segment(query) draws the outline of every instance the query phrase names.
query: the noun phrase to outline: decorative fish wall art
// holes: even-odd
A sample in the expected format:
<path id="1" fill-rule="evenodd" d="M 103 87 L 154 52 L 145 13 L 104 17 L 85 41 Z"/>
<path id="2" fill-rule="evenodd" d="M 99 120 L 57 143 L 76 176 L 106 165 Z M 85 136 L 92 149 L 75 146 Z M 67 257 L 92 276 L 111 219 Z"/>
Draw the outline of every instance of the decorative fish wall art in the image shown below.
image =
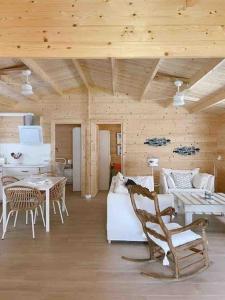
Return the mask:
<path id="1" fill-rule="evenodd" d="M 174 153 L 184 156 L 187 156 L 194 155 L 199 152 L 200 152 L 200 148 L 196 148 L 195 146 L 182 146 L 175 148 L 173 152 Z"/>
<path id="2" fill-rule="evenodd" d="M 148 145 L 156 147 L 165 146 L 172 141 L 170 139 L 162 138 L 148 138 L 144 143 L 144 144 L 148 144 Z"/>

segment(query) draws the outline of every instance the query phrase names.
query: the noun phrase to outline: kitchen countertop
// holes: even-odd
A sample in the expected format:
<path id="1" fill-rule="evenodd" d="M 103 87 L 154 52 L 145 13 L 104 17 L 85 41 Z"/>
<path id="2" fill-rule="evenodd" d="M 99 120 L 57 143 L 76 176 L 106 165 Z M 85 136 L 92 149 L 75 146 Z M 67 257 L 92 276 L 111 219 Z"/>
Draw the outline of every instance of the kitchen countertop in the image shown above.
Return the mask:
<path id="1" fill-rule="evenodd" d="M 12 163 L 10 164 L 5 164 L 1 165 L 1 167 L 6 168 L 16 168 L 14 167 L 19 168 L 40 168 L 47 167 L 50 165 L 48 164 L 20 164 Z"/>

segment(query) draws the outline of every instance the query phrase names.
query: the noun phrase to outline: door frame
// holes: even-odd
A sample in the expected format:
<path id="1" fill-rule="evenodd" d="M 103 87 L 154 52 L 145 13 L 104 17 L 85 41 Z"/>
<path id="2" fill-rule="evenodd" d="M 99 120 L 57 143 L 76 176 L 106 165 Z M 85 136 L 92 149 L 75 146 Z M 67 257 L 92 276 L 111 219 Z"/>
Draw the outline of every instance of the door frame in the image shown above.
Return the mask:
<path id="1" fill-rule="evenodd" d="M 54 166 L 56 156 L 55 153 L 55 138 L 56 125 L 70 124 L 73 125 L 80 125 L 81 127 L 81 195 L 85 195 L 85 148 L 85 131 L 86 129 L 84 121 L 83 121 L 79 119 L 56 119 L 51 121 L 51 155 L 52 163 Z"/>
<path id="2" fill-rule="evenodd" d="M 112 120 L 98 119 L 96 120 L 92 120 L 91 123 L 91 131 L 93 145 L 91 153 L 91 161 L 96 163 L 95 164 L 91 163 L 91 174 L 95 174 L 95 176 L 92 176 L 91 184 L 92 190 L 94 195 L 96 195 L 99 190 L 98 187 L 98 137 L 97 133 L 98 129 L 98 125 L 109 124 L 109 125 L 113 125 L 117 124 L 121 126 L 122 140 L 122 144 L 121 142 L 122 147 L 121 164 L 121 173 L 126 174 L 125 168 L 125 164 L 126 142 L 126 125 L 124 121 L 114 119 Z"/>

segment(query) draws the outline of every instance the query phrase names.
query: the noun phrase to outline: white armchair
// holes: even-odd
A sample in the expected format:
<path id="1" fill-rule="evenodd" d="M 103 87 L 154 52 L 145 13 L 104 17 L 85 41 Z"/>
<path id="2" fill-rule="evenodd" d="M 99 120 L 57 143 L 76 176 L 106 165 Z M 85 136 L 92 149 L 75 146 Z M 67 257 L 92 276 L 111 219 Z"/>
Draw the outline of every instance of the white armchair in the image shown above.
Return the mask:
<path id="1" fill-rule="evenodd" d="M 207 191 L 214 192 L 214 186 L 215 178 L 213 175 L 205 173 L 200 173 L 198 168 L 191 170 L 178 170 L 168 169 L 162 168 L 162 170 L 160 176 L 160 189 L 161 193 L 165 194 L 182 191 L 183 192 L 192 192 Z M 177 187 L 176 186 L 171 178 L 172 173 L 179 173 L 192 174 L 192 184 L 191 188 L 183 189 L 181 189 Z"/>

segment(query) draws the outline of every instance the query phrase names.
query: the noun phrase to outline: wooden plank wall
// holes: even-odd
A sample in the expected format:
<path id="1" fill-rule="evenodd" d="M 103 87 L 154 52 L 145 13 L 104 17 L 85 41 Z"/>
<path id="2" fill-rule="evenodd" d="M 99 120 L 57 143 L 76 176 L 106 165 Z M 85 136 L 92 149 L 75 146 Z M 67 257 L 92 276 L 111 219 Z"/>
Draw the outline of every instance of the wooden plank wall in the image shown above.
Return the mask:
<path id="1" fill-rule="evenodd" d="M 18 127 L 19 125 L 23 125 L 23 117 L 0 117 L 0 143 L 18 143 L 19 141 L 19 132 Z"/>
<path id="2" fill-rule="evenodd" d="M 74 1 L 68 0 L 34 1 L 20 0 L 17 6 L 14 1 L 0 0 L 0 57 L 48 57 L 75 58 L 90 57 L 94 58 L 109 57 L 125 58 L 132 57 L 212 57 L 224 56 L 225 46 L 224 24 L 225 14 L 225 8 L 223 0 L 147 0 L 134 0 L 130 1 L 118 0 L 109 1 L 85 0 Z"/>
<path id="3" fill-rule="evenodd" d="M 217 172 L 215 173 L 217 174 L 216 179 L 216 183 L 218 190 L 225 193 L 225 124 L 224 115 L 221 119 L 218 129 L 218 145 L 217 147 L 218 151 L 218 155 L 221 155 L 222 159 L 221 161 L 215 161 L 216 167 Z"/>
<path id="4" fill-rule="evenodd" d="M 68 124 L 58 124 L 56 125 L 55 142 L 55 152 L 56 158 L 65 158 L 66 160 L 74 158 L 73 157 L 73 128 L 78 127 L 80 127 L 80 125 Z"/>
<path id="5" fill-rule="evenodd" d="M 102 94 L 95 97 L 92 111 L 91 118 L 97 120 L 102 118 L 115 121 L 115 119 L 124 121 L 124 134 L 126 142 L 126 150 L 124 154 L 125 168 L 126 175 L 146 175 L 150 174 L 150 170 L 146 162 L 147 158 L 153 156 L 159 157 L 160 161 L 160 167 L 184 169 L 199 167 L 205 172 L 212 172 L 213 168 L 213 160 L 216 154 L 217 148 L 217 138 L 216 134 L 218 123 L 218 118 L 214 115 L 204 113 L 198 114 L 189 114 L 184 108 L 174 109 L 171 105 L 167 108 L 162 107 L 158 104 L 150 101 L 137 102 L 125 97 L 114 97 Z M 173 149 L 181 145 L 188 146 L 193 145 L 201 148 L 200 153 L 194 156 L 184 157 L 173 153 Z M 149 137 L 165 137 L 171 139 L 171 144 L 164 147 L 152 147 L 144 144 L 145 139 Z M 156 175 L 158 178 L 158 171 Z"/>
<path id="6" fill-rule="evenodd" d="M 56 120 L 65 119 L 72 123 L 75 119 L 84 122 L 86 129 L 86 161 L 91 162 L 86 165 L 86 192 L 92 191 L 93 195 L 97 189 L 96 184 L 96 124 L 111 122 L 123 124 L 124 140 L 124 151 L 123 155 L 124 173 L 128 175 L 147 175 L 151 173 L 146 162 L 147 157 L 152 156 L 156 156 L 160 158 L 160 167 L 166 167 L 184 169 L 199 167 L 205 172 L 213 172 L 213 161 L 217 154 L 217 134 L 220 122 L 217 115 L 204 113 L 194 114 L 189 114 L 184 108 L 176 109 L 171 106 L 166 108 L 157 103 L 149 101 L 138 102 L 126 96 L 120 96 L 116 97 L 103 93 L 98 93 L 92 97 L 91 105 L 89 107 L 89 115 L 90 119 L 88 119 L 87 107 L 87 94 L 72 94 L 65 97 L 53 96 L 43 99 L 39 103 L 23 102 L 14 107 L 14 111 L 26 112 L 27 111 L 42 115 L 42 124 L 44 124 L 45 142 L 51 142 L 50 132 L 51 122 Z M 181 145 L 193 145 L 200 147 L 200 153 L 195 156 L 183 157 L 173 153 L 174 148 Z M 145 139 L 149 137 L 165 137 L 171 139 L 171 144 L 165 147 L 155 148 L 144 144 Z M 156 180 L 158 180 L 159 168 L 156 172 Z"/>

